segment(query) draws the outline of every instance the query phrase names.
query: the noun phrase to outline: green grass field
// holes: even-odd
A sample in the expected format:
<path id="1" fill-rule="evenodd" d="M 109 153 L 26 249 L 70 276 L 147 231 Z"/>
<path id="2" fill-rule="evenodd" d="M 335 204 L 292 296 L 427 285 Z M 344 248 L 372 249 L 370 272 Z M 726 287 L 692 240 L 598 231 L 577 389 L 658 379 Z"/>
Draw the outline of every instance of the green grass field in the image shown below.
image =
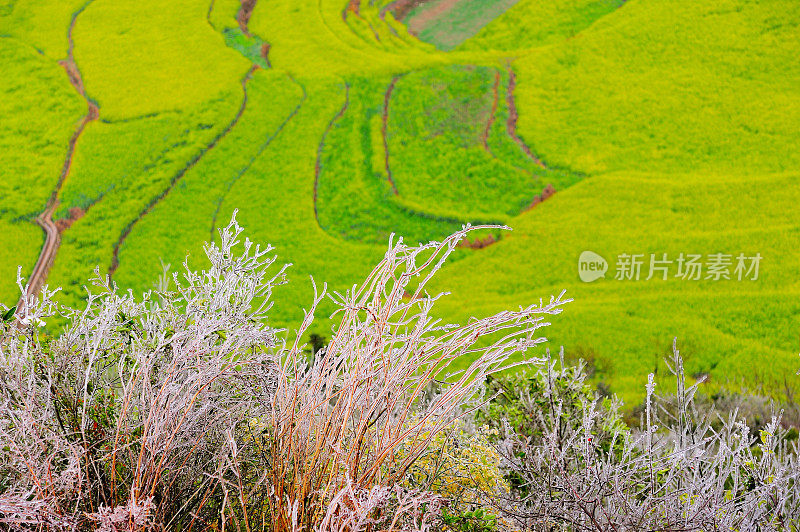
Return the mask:
<path id="1" fill-rule="evenodd" d="M 392 231 L 412 242 L 441 238 L 468 222 L 504 223 L 515 229 L 484 249 L 459 249 L 435 286 L 453 293 L 441 301 L 440 316 L 457 321 L 546 298 L 565 289 L 575 300 L 550 328 L 554 348 L 563 344 L 569 356 L 591 358 L 595 377 L 630 402 L 640 399 L 648 371 L 665 371 L 661 359 L 677 336 L 691 374 L 711 374 L 710 386 L 764 386 L 773 391 L 798 386 L 800 336 L 798 174 L 800 130 L 800 42 L 797 38 L 800 8 L 793 0 L 695 2 L 678 7 L 653 0 L 463 1 L 437 11 L 437 2 L 424 4 L 397 22 L 385 1 L 362 1 L 356 10 L 345 0 L 259 0 L 245 29 L 237 24 L 237 0 L 157 2 L 151 0 L 29 1 L 0 1 L 0 55 L 3 65 L 0 141 L 0 302 L 14 303 L 17 264 L 29 275 L 45 237 L 33 221 L 54 193 L 71 138 L 87 109 L 59 62 L 67 57 L 73 20 L 73 54 L 89 99 L 97 103 L 100 117 L 82 130 L 58 199 L 57 220 L 79 206 L 82 214 L 65 232 L 47 282 L 64 287 L 63 302 L 78 305 L 87 276 L 97 266 L 122 286 L 140 291 L 150 289 L 164 262 L 176 271 L 188 252 L 191 264 L 201 265 L 202 245 L 236 208 L 250 238 L 275 245 L 281 261 L 291 263 L 290 284 L 279 289 L 271 320 L 277 326 L 293 328 L 312 295 L 309 274 L 339 291 L 355 283 L 381 256 Z M 616 256 L 623 254 L 762 254 L 759 280 L 680 280 L 614 280 Z M 609 262 L 607 277 L 588 284 L 578 278 L 578 256 L 589 249 Z M 550 183 L 558 193 L 531 209 L 532 203 Z M 427 12 L 426 25 L 414 37 L 408 29 Z"/>

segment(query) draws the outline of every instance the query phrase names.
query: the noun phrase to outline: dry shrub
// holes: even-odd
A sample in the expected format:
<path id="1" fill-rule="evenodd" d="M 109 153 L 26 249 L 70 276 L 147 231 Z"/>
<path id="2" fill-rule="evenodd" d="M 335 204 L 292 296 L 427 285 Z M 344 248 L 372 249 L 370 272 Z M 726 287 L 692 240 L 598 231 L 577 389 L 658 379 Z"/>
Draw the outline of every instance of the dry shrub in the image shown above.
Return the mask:
<path id="1" fill-rule="evenodd" d="M 164 278 L 161 287 L 138 299 L 96 275 L 83 311 L 60 308 L 52 301 L 54 292 L 45 289 L 40 298 L 23 297 L 15 324 L 6 324 L 0 338 L 0 477 L 4 507 L 0 507 L 0 522 L 15 529 L 35 528 L 122 530 L 183 527 L 215 520 L 220 510 L 220 492 L 227 486 L 230 449 L 226 433 L 272 396 L 277 378 L 275 331 L 263 325 L 272 288 L 282 281 L 283 268 L 274 275 L 267 274 L 275 259 L 267 256 L 270 251 L 239 240 L 241 230 L 234 220 L 222 233 L 222 245 L 205 245 L 211 268 L 197 273 L 187 266 L 183 276 L 172 275 L 172 290 Z M 41 333 L 45 319 L 60 311 L 69 324 L 55 340 Z"/>
<path id="2" fill-rule="evenodd" d="M 578 369 L 561 367 L 551 360 L 541 365 L 533 380 L 537 384 L 522 392 L 511 393 L 513 406 L 533 415 L 522 429 L 505 424 L 506 432 L 501 448 L 517 488 L 511 497 L 495 499 L 498 507 L 523 530 L 551 530 L 561 528 L 577 531 L 636 530 L 796 530 L 800 522 L 800 470 L 797 442 L 791 442 L 781 424 L 781 412 L 775 412 L 757 438 L 752 437 L 746 422 L 735 411 L 726 416 L 717 416 L 713 409 L 696 409 L 694 399 L 698 384 L 686 386 L 681 356 L 675 346 L 671 366 L 678 382 L 675 397 L 656 397 L 653 375 L 649 379 L 642 431 L 633 432 L 619 422 L 615 403 L 592 396 L 584 382 L 585 374 Z"/>
<path id="3" fill-rule="evenodd" d="M 430 491 L 402 486 L 406 473 L 432 441 L 480 401 L 481 387 L 486 376 L 510 367 L 510 357 L 546 341 L 538 332 L 566 301 L 560 296 L 542 304 L 471 321 L 461 326 L 442 324 L 430 315 L 438 296 L 429 296 L 424 288 L 470 228 L 466 228 L 440 243 L 410 247 L 397 240 L 365 281 L 344 294 L 332 294 L 340 321 L 327 348 L 307 364 L 300 340 L 314 321 L 314 310 L 325 294 L 318 293 L 291 346 L 280 340 L 275 331 L 265 325 L 272 289 L 283 281 L 283 268 L 273 272 L 274 257 L 242 236 L 235 218 L 221 233 L 221 244 L 206 244 L 209 269 L 164 276 L 157 288 L 138 298 L 97 274 L 82 311 L 59 307 L 53 300 L 54 292 L 45 288 L 40 297 L 24 297 L 13 321 L 2 322 L 0 343 L 0 525 L 15 530 L 187 530 L 220 527 L 241 530 L 428 530 L 448 500 Z M 46 319 L 60 312 L 69 324 L 56 339 L 42 333 Z M 443 371 L 456 360 L 466 369 L 447 375 Z M 433 396 L 424 394 L 436 381 L 441 391 Z"/>
<path id="4" fill-rule="evenodd" d="M 364 530 L 368 528 L 346 526 L 360 510 L 359 497 L 385 497 L 399 490 L 410 468 L 440 434 L 446 431 L 478 401 L 485 377 L 511 367 L 510 357 L 546 341 L 537 334 L 548 316 L 559 313 L 565 301 L 559 296 L 544 304 L 501 313 L 460 326 L 443 324 L 430 315 L 438 296 L 428 296 L 424 288 L 467 232 L 466 228 L 440 243 L 411 247 L 395 242 L 365 282 L 343 294 L 332 295 L 340 321 L 329 345 L 307 366 L 299 340 L 314 320 L 314 308 L 324 295 L 318 294 L 297 335 L 298 339 L 283 358 L 277 390 L 268 413 L 258 421 L 259 450 L 250 469 L 262 472 L 247 500 L 261 500 L 261 522 L 272 521 L 275 530 L 313 529 L 320 522 L 333 529 Z M 408 491 L 382 511 L 371 511 L 380 526 L 424 529 L 431 524 L 417 510 L 436 501 L 430 493 Z M 445 376 L 441 373 L 454 362 L 469 359 L 466 369 Z M 425 393 L 434 382 L 440 383 L 442 391 L 426 399 Z"/>
<path id="5" fill-rule="evenodd" d="M 452 326 L 433 317 L 438 295 L 428 295 L 425 287 L 471 228 L 466 228 L 439 243 L 415 246 L 392 240 L 384 257 L 363 282 L 342 294 L 318 291 L 291 344 L 265 325 L 272 291 L 284 278 L 269 252 L 244 239 L 235 218 L 221 233 L 220 245 L 205 245 L 210 267 L 162 277 L 158 288 L 138 298 L 97 275 L 82 311 L 59 307 L 46 287 L 40 297 L 24 297 L 15 311 L 5 310 L 0 321 L 0 528 L 13 530 L 116 531 L 177 530 L 297 531 L 496 530 L 796 530 L 800 519 L 798 446 L 782 427 L 780 411 L 753 431 L 732 407 L 724 417 L 694 403 L 697 386 L 687 387 L 677 348 L 671 361 L 678 385 L 674 398 L 658 398 L 651 375 L 640 429 L 630 429 L 622 423 L 615 400 L 598 398 L 587 385 L 582 367 L 568 368 L 548 358 L 512 362 L 544 341 L 540 331 L 567 301 L 561 294 L 547 302 Z M 325 296 L 334 300 L 338 322 L 329 344 L 309 358 L 303 341 L 314 323 L 316 308 Z M 59 312 L 69 324 L 57 339 L 43 333 L 45 321 Z M 531 373 L 498 378 L 496 374 L 523 362 Z M 461 430 L 475 422 L 494 426 L 471 434 Z"/>

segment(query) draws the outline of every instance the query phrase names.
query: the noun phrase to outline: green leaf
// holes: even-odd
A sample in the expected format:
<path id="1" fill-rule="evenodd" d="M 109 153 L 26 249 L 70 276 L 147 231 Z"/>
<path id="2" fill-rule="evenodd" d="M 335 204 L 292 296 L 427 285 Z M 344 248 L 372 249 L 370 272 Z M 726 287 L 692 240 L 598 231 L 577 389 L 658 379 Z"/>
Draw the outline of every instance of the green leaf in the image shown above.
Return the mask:
<path id="1" fill-rule="evenodd" d="M 2 318 L 4 322 L 10 322 L 11 320 L 14 316 L 18 306 L 14 306 L 10 308 L 3 314 Z"/>

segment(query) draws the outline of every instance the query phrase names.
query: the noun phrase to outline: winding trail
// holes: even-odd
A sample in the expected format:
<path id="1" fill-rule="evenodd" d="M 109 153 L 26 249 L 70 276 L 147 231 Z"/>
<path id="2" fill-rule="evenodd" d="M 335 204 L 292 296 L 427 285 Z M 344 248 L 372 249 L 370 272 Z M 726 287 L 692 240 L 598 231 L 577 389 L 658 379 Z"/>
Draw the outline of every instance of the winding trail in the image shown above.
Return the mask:
<path id="1" fill-rule="evenodd" d="M 518 136 L 517 131 L 518 112 L 516 108 L 514 93 L 516 86 L 516 75 L 513 69 L 509 69 L 509 78 L 507 94 L 507 102 L 509 113 L 509 117 L 507 123 L 507 130 L 508 134 L 520 147 L 523 151 L 535 164 L 544 169 L 547 169 L 547 167 L 540 158 L 535 155 L 527 144 Z"/>
<path id="2" fill-rule="evenodd" d="M 236 19 L 242 31 L 246 36 L 251 37 L 248 26 L 250 18 L 258 0 L 241 0 L 240 7 L 237 13 Z"/>
<path id="3" fill-rule="evenodd" d="M 493 101 L 491 111 L 485 128 L 481 135 L 481 141 L 485 151 L 494 159 L 505 165 L 518 171 L 523 172 L 531 176 L 534 176 L 532 169 L 526 166 L 520 166 L 514 162 L 510 162 L 497 156 L 492 149 L 488 142 L 492 132 L 492 129 L 497 121 L 497 114 L 500 103 L 500 88 L 502 77 L 499 70 L 495 70 L 495 82 L 492 90 L 493 94 Z M 509 134 L 512 141 L 518 144 L 520 139 L 516 139 Z"/>
<path id="4" fill-rule="evenodd" d="M 97 104 L 86 95 L 80 71 L 74 59 L 74 47 L 73 32 L 78 16 L 90 5 L 93 0 L 89 0 L 73 14 L 67 34 L 69 44 L 67 58 L 58 62 L 64 69 L 73 87 L 87 103 L 87 112 L 83 117 L 70 138 L 65 158 L 59 178 L 48 200 L 43 212 L 36 217 L 35 221 L 43 230 L 45 234 L 45 242 L 29 279 L 27 289 L 23 298 L 38 294 L 46 281 L 49 271 L 53 264 L 61 242 L 59 229 L 53 219 L 53 215 L 59 204 L 58 196 L 70 172 L 75 150 L 79 139 L 89 122 L 96 120 L 99 116 L 99 109 Z"/>
<path id="5" fill-rule="evenodd" d="M 386 176 L 395 196 L 399 194 L 395 183 L 393 177 L 390 164 L 390 155 L 388 141 L 388 119 L 390 100 L 397 83 L 402 76 L 401 74 L 393 78 L 384 96 L 384 103 L 382 115 L 382 136 L 384 148 L 384 161 Z"/>
<path id="6" fill-rule="evenodd" d="M 249 21 L 256 6 L 258 0 L 240 0 L 240 6 L 237 12 L 236 19 L 240 29 L 245 36 L 249 38 L 255 37 L 249 32 Z M 216 0 L 210 0 L 209 6 L 206 13 L 206 22 L 215 32 L 222 33 L 220 29 L 211 20 L 216 4 Z M 271 46 L 269 42 L 259 38 L 263 42 L 260 54 L 264 60 L 267 68 L 273 68 L 269 59 L 269 54 Z"/>
<path id="7" fill-rule="evenodd" d="M 552 184 L 547 184 L 539 195 L 535 196 L 529 205 L 520 212 L 526 212 L 532 209 L 541 203 L 547 200 L 554 195 L 557 191 Z"/>
<path id="8" fill-rule="evenodd" d="M 481 138 L 484 149 L 490 154 L 494 156 L 491 149 L 488 144 L 488 139 L 493 125 L 496 119 L 496 114 L 498 106 L 499 94 L 499 87 L 501 79 L 500 72 L 496 70 L 493 88 L 493 101 L 491 111 Z"/>
<path id="9" fill-rule="evenodd" d="M 246 108 L 248 98 L 247 85 L 255 71 L 260 67 L 253 64 L 241 81 L 243 96 L 241 105 L 233 120 L 187 163 L 172 177 L 168 186 L 148 203 L 135 219 L 128 223 L 121 233 L 114 247 L 111 263 L 108 270 L 109 277 L 113 276 L 119 265 L 119 252 L 122 246 L 136 224 L 145 216 L 162 200 L 172 191 L 177 184 L 202 158 L 206 153 L 216 147 L 219 142 L 227 136 L 239 121 Z"/>
<path id="10" fill-rule="evenodd" d="M 337 114 L 330 120 L 318 145 L 315 166 L 315 177 L 313 191 L 313 203 L 315 219 L 319 227 L 322 227 L 320 223 L 318 212 L 318 187 L 322 168 L 321 159 L 326 139 L 335 124 L 346 112 L 349 107 L 349 103 L 350 83 L 345 83 L 345 100 L 344 104 Z"/>
<path id="11" fill-rule="evenodd" d="M 287 74 L 290 80 L 301 88 L 302 92 L 302 97 L 300 101 L 273 133 L 259 148 L 247 163 L 228 184 L 226 190 L 218 199 L 216 208 L 212 218 L 212 222 L 210 230 L 210 241 L 213 241 L 214 233 L 216 226 L 219 213 L 224 202 L 233 187 L 243 175 L 245 175 L 256 161 L 273 141 L 283 130 L 287 125 L 298 113 L 307 99 L 307 92 L 305 87 L 294 79 L 290 74 Z"/>

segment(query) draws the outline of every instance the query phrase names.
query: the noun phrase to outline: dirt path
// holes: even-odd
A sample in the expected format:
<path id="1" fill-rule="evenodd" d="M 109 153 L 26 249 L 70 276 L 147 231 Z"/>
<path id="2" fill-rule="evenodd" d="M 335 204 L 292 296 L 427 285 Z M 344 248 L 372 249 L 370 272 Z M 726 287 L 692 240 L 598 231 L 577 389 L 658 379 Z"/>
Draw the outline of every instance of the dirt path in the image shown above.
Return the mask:
<path id="1" fill-rule="evenodd" d="M 240 9 L 238 10 L 236 19 L 242 31 L 246 36 L 251 37 L 248 26 L 250 18 L 258 0 L 241 0 Z"/>
<path id="2" fill-rule="evenodd" d="M 483 238 L 467 239 L 462 240 L 455 246 L 459 248 L 478 249 L 483 249 L 497 243 L 500 239 L 495 237 L 492 233 Z"/>
<path id="3" fill-rule="evenodd" d="M 553 196 L 557 192 L 552 184 L 547 184 L 542 191 L 540 195 L 535 196 L 532 201 L 527 207 L 522 210 L 522 212 L 526 212 L 532 209 L 541 203 Z"/>
<path id="4" fill-rule="evenodd" d="M 492 154 L 491 150 L 488 144 L 488 140 L 491 130 L 496 118 L 496 114 L 498 106 L 499 94 L 499 88 L 501 77 L 499 71 L 496 71 L 495 80 L 493 87 L 493 101 L 491 111 L 485 128 L 481 138 L 484 149 L 490 154 Z"/>
<path id="5" fill-rule="evenodd" d="M 113 276 L 119 265 L 119 251 L 135 225 L 172 191 L 177 184 L 200 160 L 206 153 L 214 148 L 222 139 L 226 137 L 239 121 L 246 108 L 248 98 L 247 93 L 247 85 L 255 71 L 260 67 L 253 64 L 241 81 L 243 96 L 241 105 L 235 116 L 225 129 L 212 139 L 210 143 L 197 154 L 172 177 L 168 186 L 148 203 L 144 209 L 122 231 L 114 247 L 111 263 L 108 270 L 108 276 Z"/>
<path id="6" fill-rule="evenodd" d="M 518 112 L 516 108 L 514 93 L 516 86 L 516 75 L 513 69 L 509 69 L 509 78 L 507 94 L 507 102 L 509 113 L 509 117 L 507 123 L 507 130 L 508 134 L 520 147 L 529 158 L 537 165 L 544 169 L 548 167 L 535 155 L 527 144 L 518 136 L 517 131 Z"/>
<path id="7" fill-rule="evenodd" d="M 45 242 L 29 279 L 25 296 L 35 295 L 39 293 L 47 278 L 49 271 L 53 264 L 61 242 L 59 229 L 52 217 L 59 204 L 58 196 L 70 172 L 76 146 L 81 135 L 90 121 L 98 120 L 99 112 L 98 105 L 86 95 L 80 71 L 74 59 L 74 43 L 72 34 L 78 17 L 92 1 L 90 0 L 73 14 L 67 35 L 69 44 L 67 58 L 59 62 L 64 69 L 73 87 L 87 103 L 87 111 L 70 138 L 65 158 L 59 178 L 47 202 L 45 209 L 35 220 L 45 233 Z"/>
<path id="8" fill-rule="evenodd" d="M 216 226 L 219 213 L 224 202 L 233 187 L 240 178 L 247 173 L 254 163 L 263 153 L 272 142 L 283 130 L 286 126 L 298 113 L 307 98 L 307 92 L 304 86 L 287 74 L 291 81 L 298 85 L 302 90 L 302 97 L 300 101 L 292 111 L 269 138 L 262 144 L 256 153 L 228 184 L 227 188 L 218 200 L 216 208 L 212 218 L 209 241 L 213 241 Z"/>
<path id="9" fill-rule="evenodd" d="M 390 164 L 390 155 L 388 141 L 388 117 L 391 95 L 395 88 L 397 83 L 402 76 L 395 76 L 392 80 L 385 94 L 382 118 L 382 136 L 384 147 L 384 160 L 386 176 L 394 194 L 398 196 L 398 190 L 394 181 Z"/>
<path id="10" fill-rule="evenodd" d="M 236 19 L 242 33 L 249 38 L 253 38 L 253 36 L 249 31 L 249 21 L 256 6 L 258 0 L 240 0 L 240 7 L 237 12 Z M 269 58 L 269 54 L 271 46 L 269 42 L 259 38 L 262 43 L 261 51 L 261 55 L 266 64 L 267 68 L 272 68 Z M 206 15 L 206 20 L 209 26 L 215 31 L 221 33 L 221 30 L 215 26 L 211 19 L 213 13 L 215 8 L 216 0 L 211 0 Z"/>
<path id="11" fill-rule="evenodd" d="M 321 159 L 326 139 L 335 124 L 345 113 L 349 107 L 349 99 L 350 85 L 346 82 L 345 89 L 345 103 L 339 111 L 329 122 L 318 145 L 315 166 L 315 177 L 313 191 L 313 201 L 314 213 L 317 224 L 321 227 L 319 219 L 317 203 L 318 201 L 318 188 L 321 171 Z"/>

